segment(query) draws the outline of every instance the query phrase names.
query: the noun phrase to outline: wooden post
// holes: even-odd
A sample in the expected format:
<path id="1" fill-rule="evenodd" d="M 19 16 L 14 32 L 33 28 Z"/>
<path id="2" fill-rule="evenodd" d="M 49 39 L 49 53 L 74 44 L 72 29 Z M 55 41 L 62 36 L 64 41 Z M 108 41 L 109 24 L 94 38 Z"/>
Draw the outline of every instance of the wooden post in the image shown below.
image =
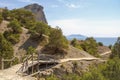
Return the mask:
<path id="1" fill-rule="evenodd" d="M 37 60 L 38 62 L 37 71 L 40 71 L 39 68 L 40 63 L 39 60 L 39 51 L 38 53 Z M 38 80 L 40 79 L 40 72 L 38 74 Z"/>
<path id="2" fill-rule="evenodd" d="M 28 58 L 26 61 L 26 66 L 28 70 L 27 69 L 27 74 L 29 74 L 28 62 Z"/>
<path id="3" fill-rule="evenodd" d="M 12 65 L 12 60 L 10 63 L 10 68 Z"/>
<path id="4" fill-rule="evenodd" d="M 3 71 L 4 67 L 4 58 L 2 58 L 1 63 L 1 68 Z"/>
<path id="5" fill-rule="evenodd" d="M 38 55 L 37 59 L 38 63 L 37 69 L 39 72 L 39 63 L 40 65 L 39 60 L 39 52 Z"/>
<path id="6" fill-rule="evenodd" d="M 33 73 L 34 68 L 33 61 L 33 52 L 32 54 L 32 75 Z"/>
<path id="7" fill-rule="evenodd" d="M 49 63 L 46 63 L 46 70 L 47 68 L 47 64 Z"/>
<path id="8" fill-rule="evenodd" d="M 22 68 L 22 74 L 24 70 L 24 63 L 23 61 Z"/>

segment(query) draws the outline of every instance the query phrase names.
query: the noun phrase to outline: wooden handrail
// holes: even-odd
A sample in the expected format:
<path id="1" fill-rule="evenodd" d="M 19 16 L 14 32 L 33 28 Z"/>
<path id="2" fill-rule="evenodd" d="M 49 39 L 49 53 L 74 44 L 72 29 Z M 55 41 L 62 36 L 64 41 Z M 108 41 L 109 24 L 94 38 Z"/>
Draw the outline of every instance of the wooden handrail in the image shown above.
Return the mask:
<path id="1" fill-rule="evenodd" d="M 4 62 L 11 62 L 16 58 L 14 57 L 11 59 L 6 59 L 2 58 L 1 61 L 1 68 L 3 71 L 4 67 Z"/>

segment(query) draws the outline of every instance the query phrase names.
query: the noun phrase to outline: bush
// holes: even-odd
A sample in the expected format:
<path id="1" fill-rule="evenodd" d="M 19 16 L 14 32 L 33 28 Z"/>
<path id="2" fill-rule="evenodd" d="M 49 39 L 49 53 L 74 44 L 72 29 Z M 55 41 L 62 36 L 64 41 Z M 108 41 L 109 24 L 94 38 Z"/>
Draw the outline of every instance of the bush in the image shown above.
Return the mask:
<path id="1" fill-rule="evenodd" d="M 28 47 L 27 54 L 28 55 L 30 55 L 36 52 L 35 49 L 35 47 L 34 49 L 32 46 Z"/>
<path id="2" fill-rule="evenodd" d="M 16 20 L 11 21 L 8 25 L 9 28 L 12 28 L 10 29 L 9 30 L 4 32 L 4 35 L 7 40 L 13 44 L 15 44 L 19 42 L 20 40 L 19 41 L 20 35 L 21 32 L 22 34 L 22 29 L 19 22 Z"/>
<path id="3" fill-rule="evenodd" d="M 78 42 L 76 38 L 75 38 L 71 41 L 71 45 L 81 50 L 83 50 L 79 43 Z"/>
<path id="4" fill-rule="evenodd" d="M 120 76 L 120 59 L 117 57 L 112 58 L 114 59 L 110 59 L 107 63 L 106 68 L 102 71 L 104 76 L 109 80 L 119 80 L 120 78 L 119 74 Z"/>
<path id="5" fill-rule="evenodd" d="M 47 76 L 46 80 L 60 80 L 54 75 L 52 75 L 48 77 Z"/>
<path id="6" fill-rule="evenodd" d="M 12 43 L 13 44 L 15 44 L 19 42 L 21 40 L 19 39 L 20 35 L 18 34 L 10 34 L 6 39 Z"/>
<path id="7" fill-rule="evenodd" d="M 102 42 L 98 42 L 99 47 L 100 46 L 103 46 L 103 43 Z"/>
<path id="8" fill-rule="evenodd" d="M 4 10 L 3 8 L 2 15 L 3 19 L 5 20 L 9 20 L 11 14 L 9 10 L 6 8 Z"/>
<path id="9" fill-rule="evenodd" d="M 28 28 L 31 27 L 27 25 L 28 23 L 33 22 L 35 21 L 34 16 L 32 13 L 32 12 L 29 11 L 24 9 L 15 9 L 10 11 L 11 13 L 11 20 L 17 19 L 20 23 L 21 25 L 26 27 Z"/>
<path id="10" fill-rule="evenodd" d="M 36 22 L 34 26 L 30 31 L 32 35 L 31 34 L 31 38 L 38 40 L 40 40 L 41 41 L 43 37 L 43 35 L 49 36 L 50 32 L 50 28 L 47 24 L 40 22 Z"/>
<path id="11" fill-rule="evenodd" d="M 3 19 L 2 14 L 0 14 L 0 25 L 2 23 Z"/>
<path id="12" fill-rule="evenodd" d="M 94 68 L 91 68 L 89 72 L 84 73 L 84 74 L 81 78 L 80 80 L 106 80 L 106 79 L 103 75 L 97 68 L 93 67 Z"/>
<path id="13" fill-rule="evenodd" d="M 73 74 L 64 75 L 62 79 L 63 80 L 80 80 L 80 77 L 76 74 L 73 73 Z"/>
<path id="14" fill-rule="evenodd" d="M 97 47 L 98 45 L 95 39 L 91 37 L 89 38 L 88 38 L 84 41 L 85 42 L 81 44 L 82 49 L 87 52 L 94 56 L 98 57 L 99 55 L 97 51 Z"/>
<path id="15" fill-rule="evenodd" d="M 55 28 L 57 29 L 52 29 L 49 37 L 49 42 L 47 46 L 45 47 L 53 51 L 54 55 L 56 53 L 64 53 L 64 50 L 68 49 L 68 42 L 66 38 L 64 37 L 60 28 Z"/>
<path id="16" fill-rule="evenodd" d="M 2 57 L 6 59 L 9 59 L 13 57 L 13 49 L 11 44 L 6 40 L 2 34 L 0 34 L 0 57 Z"/>
<path id="17" fill-rule="evenodd" d="M 120 58 L 120 36 L 114 45 L 112 51 L 111 58 L 113 58 L 117 56 Z"/>
<path id="18" fill-rule="evenodd" d="M 15 34 L 22 33 L 22 29 L 20 23 L 15 19 L 11 21 L 8 25 L 9 28 L 11 28 L 13 33 Z"/>

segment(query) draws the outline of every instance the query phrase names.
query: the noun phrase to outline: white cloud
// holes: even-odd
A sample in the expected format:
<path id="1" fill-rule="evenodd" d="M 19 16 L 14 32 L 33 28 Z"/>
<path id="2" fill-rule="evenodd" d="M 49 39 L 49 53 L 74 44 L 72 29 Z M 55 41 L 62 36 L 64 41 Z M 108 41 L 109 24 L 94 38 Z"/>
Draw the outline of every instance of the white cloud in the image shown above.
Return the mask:
<path id="1" fill-rule="evenodd" d="M 50 25 L 54 26 L 58 26 L 62 29 L 64 34 L 66 35 L 75 34 L 81 34 L 89 36 L 92 36 L 97 37 L 95 36 L 104 37 L 114 37 L 118 36 L 116 37 L 120 36 L 120 20 L 92 20 L 76 19 L 67 19 L 63 20 L 60 20 L 52 21 L 51 20 Z"/>
<path id="2" fill-rule="evenodd" d="M 69 8 L 82 8 L 90 6 L 89 5 L 85 0 L 84 1 L 82 0 L 73 1 L 71 0 L 72 1 L 68 0 L 56 0 L 61 3 L 65 6 Z"/>
<path id="3" fill-rule="evenodd" d="M 36 1 L 30 0 L 19 0 L 17 1 L 28 3 L 38 3 Z"/>
<path id="4" fill-rule="evenodd" d="M 66 4 L 67 7 L 72 8 L 80 8 L 80 5 L 70 4 Z"/>

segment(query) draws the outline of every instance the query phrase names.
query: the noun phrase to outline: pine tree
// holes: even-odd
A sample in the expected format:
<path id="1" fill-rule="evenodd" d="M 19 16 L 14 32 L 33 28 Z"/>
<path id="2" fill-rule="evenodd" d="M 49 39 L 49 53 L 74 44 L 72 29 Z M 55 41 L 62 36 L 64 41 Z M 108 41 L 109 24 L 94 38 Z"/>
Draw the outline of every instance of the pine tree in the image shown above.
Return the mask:
<path id="1" fill-rule="evenodd" d="M 117 40 L 117 41 L 113 47 L 111 58 L 116 57 L 114 56 L 118 56 L 120 59 L 120 36 Z"/>

